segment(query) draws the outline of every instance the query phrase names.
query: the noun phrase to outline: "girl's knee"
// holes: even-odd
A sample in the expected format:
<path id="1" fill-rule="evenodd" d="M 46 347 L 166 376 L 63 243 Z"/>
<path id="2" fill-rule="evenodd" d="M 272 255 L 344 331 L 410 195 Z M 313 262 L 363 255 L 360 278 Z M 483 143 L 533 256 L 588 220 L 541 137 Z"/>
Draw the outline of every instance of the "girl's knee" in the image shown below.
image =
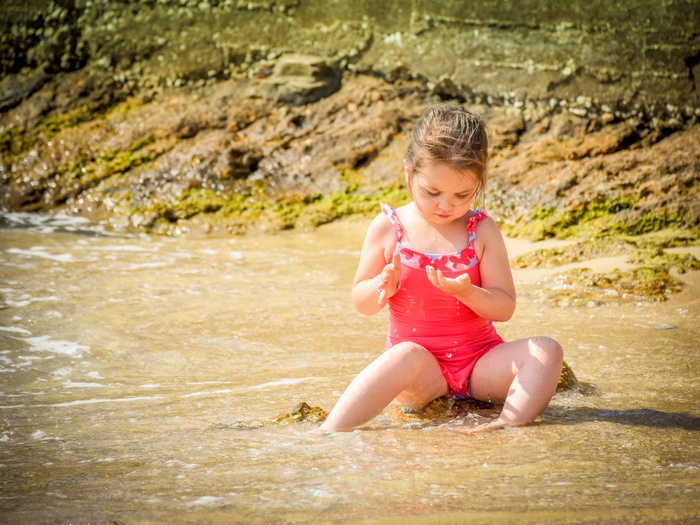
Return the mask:
<path id="1" fill-rule="evenodd" d="M 549 337 L 539 336 L 529 339 L 531 354 L 547 363 L 560 367 L 563 360 L 563 350 L 560 344 L 555 340 Z"/>
<path id="2" fill-rule="evenodd" d="M 387 357 L 399 361 L 406 366 L 414 366 L 419 369 L 424 365 L 426 357 L 432 357 L 432 355 L 422 346 L 416 343 L 408 342 L 403 342 L 394 346 L 386 351 Z"/>
<path id="3" fill-rule="evenodd" d="M 387 352 L 396 358 L 404 360 L 405 359 L 423 359 L 429 352 L 422 346 L 416 343 L 410 342 L 402 342 L 390 348 Z"/>

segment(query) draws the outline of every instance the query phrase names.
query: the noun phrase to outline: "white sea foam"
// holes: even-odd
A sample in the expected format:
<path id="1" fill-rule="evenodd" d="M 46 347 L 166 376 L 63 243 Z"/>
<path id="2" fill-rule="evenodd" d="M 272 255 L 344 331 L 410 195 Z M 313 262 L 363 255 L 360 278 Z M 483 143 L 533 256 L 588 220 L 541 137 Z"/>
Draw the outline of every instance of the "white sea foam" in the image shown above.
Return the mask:
<path id="1" fill-rule="evenodd" d="M 127 270 L 136 270 L 146 268 L 156 268 L 168 266 L 173 263 L 170 261 L 157 261 L 157 262 L 134 264 L 132 264 L 124 269 Z"/>
<path id="2" fill-rule="evenodd" d="M 40 407 L 43 408 L 50 408 L 67 407 L 90 404 L 111 403 L 133 402 L 136 401 L 152 400 L 163 399 L 164 396 L 144 396 L 140 397 L 117 398 L 111 399 L 92 399 L 78 400 L 66 402 L 62 402 L 53 404 L 43 404 L 31 405 L 32 408 Z M 0 406 L 0 409 L 9 409 L 24 408 L 28 405 L 22 404 L 20 405 L 10 405 Z"/>
<path id="3" fill-rule="evenodd" d="M 64 388 L 101 388 L 106 386 L 98 383 L 84 382 L 74 382 L 70 380 L 66 380 L 63 385 Z"/>
<path id="4" fill-rule="evenodd" d="M 5 300 L 5 302 L 8 306 L 15 307 L 25 307 L 35 302 L 52 301 L 59 301 L 59 298 L 55 296 L 50 296 L 46 297 L 32 297 L 26 298 L 22 300 L 17 301 L 9 300 Z"/>
<path id="5" fill-rule="evenodd" d="M 0 331 L 11 332 L 18 333 L 26 335 L 31 335 L 31 332 L 27 330 L 17 327 L 0 327 Z"/>
<path id="6" fill-rule="evenodd" d="M 0 217 L 13 226 L 25 228 L 42 233 L 50 233 L 58 230 L 69 231 L 85 231 L 98 232 L 103 234 L 107 234 L 103 224 L 95 223 L 84 217 L 67 215 L 63 213 L 52 214 L 48 214 L 21 212 L 13 213 L 1 213 Z"/>
<path id="7" fill-rule="evenodd" d="M 200 382 L 187 382 L 184 384 L 191 385 L 198 385 L 217 384 L 231 384 L 231 382 L 229 381 L 202 381 Z"/>
<path id="8" fill-rule="evenodd" d="M 18 356 L 18 359 L 25 361 L 24 363 L 18 363 L 16 366 L 18 367 L 30 365 L 32 361 L 40 361 L 46 359 L 53 359 L 53 356 L 49 356 L 48 358 L 36 356 Z"/>
<path id="9" fill-rule="evenodd" d="M 97 399 L 79 400 L 48 405 L 36 405 L 43 407 L 64 407 L 81 405 L 85 404 L 114 403 L 129 402 L 147 400 L 162 399 L 164 396 L 143 396 L 139 397 L 120 398 L 112 399 Z"/>
<path id="10" fill-rule="evenodd" d="M 224 389 L 222 390 L 210 391 L 200 392 L 196 392 L 188 394 L 181 395 L 180 397 L 185 398 L 194 397 L 203 395 L 214 394 L 219 394 L 230 393 L 234 391 L 230 389 Z"/>
<path id="11" fill-rule="evenodd" d="M 133 245 L 104 245 L 102 246 L 90 246 L 86 249 L 94 250 L 115 251 L 142 252 L 147 252 L 151 253 L 156 252 L 159 250 Z"/>
<path id="12" fill-rule="evenodd" d="M 11 248 L 6 250 L 6 252 L 16 254 L 42 258 L 63 262 L 73 262 L 74 260 L 72 254 L 67 253 L 55 255 L 49 252 L 43 247 L 33 247 L 29 250 L 25 250 L 17 248 Z"/>
<path id="13" fill-rule="evenodd" d="M 196 499 L 190 502 L 191 505 L 212 505 L 216 503 L 222 499 L 221 497 L 209 496 L 203 496 L 201 497 Z"/>
<path id="14" fill-rule="evenodd" d="M 309 379 L 311 379 L 314 377 L 307 377 L 303 378 L 292 378 L 269 382 L 254 386 L 250 387 L 250 389 L 259 389 L 269 387 L 271 386 L 290 385 L 296 384 Z"/>
<path id="15" fill-rule="evenodd" d="M 31 350 L 41 352 L 49 352 L 67 355 L 79 355 L 81 352 L 90 350 L 91 349 L 87 346 L 71 342 L 57 340 L 53 340 L 48 336 L 37 336 L 39 337 L 25 338 L 23 340 L 30 344 Z"/>
<path id="16" fill-rule="evenodd" d="M 191 469 L 198 467 L 198 464 L 192 463 L 186 463 L 180 460 L 174 459 L 172 459 L 165 462 L 165 465 L 169 467 L 173 467 Z"/>

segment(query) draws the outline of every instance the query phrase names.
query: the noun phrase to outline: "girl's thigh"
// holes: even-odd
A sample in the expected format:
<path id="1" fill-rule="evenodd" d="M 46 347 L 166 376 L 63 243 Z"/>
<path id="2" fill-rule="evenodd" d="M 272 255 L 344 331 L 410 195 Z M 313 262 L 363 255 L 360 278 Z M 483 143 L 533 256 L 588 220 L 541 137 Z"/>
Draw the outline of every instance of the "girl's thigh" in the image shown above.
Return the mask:
<path id="1" fill-rule="evenodd" d="M 402 343 L 390 349 L 385 352 L 404 364 L 412 363 L 409 367 L 413 369 L 414 373 L 407 371 L 406 377 L 413 377 L 395 399 L 404 406 L 415 409 L 420 409 L 435 399 L 449 393 L 448 385 L 437 361 L 433 355 L 423 347 L 414 343 Z"/>
<path id="2" fill-rule="evenodd" d="M 531 337 L 524 339 L 503 343 L 495 347 L 478 360 L 472 372 L 470 379 L 470 384 L 472 396 L 477 399 L 499 403 L 503 402 L 509 394 L 514 378 L 525 365 L 532 364 L 538 368 L 551 366 L 552 370 L 556 369 L 558 359 L 559 371 L 561 367 L 561 348 L 557 342 L 547 337 Z"/>

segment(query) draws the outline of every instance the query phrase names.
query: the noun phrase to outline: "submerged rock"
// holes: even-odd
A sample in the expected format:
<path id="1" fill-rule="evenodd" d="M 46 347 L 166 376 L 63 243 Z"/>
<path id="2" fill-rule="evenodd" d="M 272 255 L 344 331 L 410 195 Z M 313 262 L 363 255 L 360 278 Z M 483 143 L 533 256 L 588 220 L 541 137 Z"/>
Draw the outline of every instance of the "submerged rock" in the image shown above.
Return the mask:
<path id="1" fill-rule="evenodd" d="M 563 361 L 562 369 L 556 391 L 558 392 L 567 391 L 574 389 L 578 383 L 575 375 L 573 371 L 566 361 Z"/>
<path id="2" fill-rule="evenodd" d="M 304 422 L 323 422 L 327 417 L 328 413 L 316 405 L 313 407 L 305 402 L 302 402 L 287 413 L 287 411 L 268 421 L 268 423 L 282 425 L 294 424 Z"/>
<path id="3" fill-rule="evenodd" d="M 328 414 L 324 410 L 317 406 L 311 406 L 305 402 L 301 402 L 288 412 L 284 412 L 272 418 L 255 421 L 242 421 L 232 424 L 218 424 L 212 425 L 207 429 L 212 430 L 253 430 L 269 426 L 278 425 L 289 425 L 301 423 L 316 423 L 324 421 Z"/>

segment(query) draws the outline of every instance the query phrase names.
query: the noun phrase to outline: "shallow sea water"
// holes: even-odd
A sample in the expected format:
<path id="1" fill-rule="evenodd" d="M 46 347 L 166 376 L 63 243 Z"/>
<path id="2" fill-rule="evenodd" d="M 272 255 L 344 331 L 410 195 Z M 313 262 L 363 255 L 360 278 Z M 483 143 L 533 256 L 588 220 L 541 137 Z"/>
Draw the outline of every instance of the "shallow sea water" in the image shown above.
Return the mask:
<path id="1" fill-rule="evenodd" d="M 405 422 L 393 416 L 391 409 L 359 431 L 314 438 L 305 433 L 318 424 L 258 427 L 255 423 L 289 410 L 302 400 L 329 410 L 349 381 L 382 350 L 387 316 L 364 317 L 352 310 L 349 293 L 365 226 L 359 222 L 335 223 L 310 233 L 292 232 L 256 237 L 194 239 L 115 234 L 76 219 L 17 214 L 5 216 L 0 245 L 0 523 L 248 523 L 283 524 L 632 523 L 692 523 L 700 521 L 700 387 L 698 383 L 700 327 L 697 272 L 684 277 L 691 285 L 665 303 L 635 303 L 588 308 L 553 307 L 537 300 L 538 279 L 530 273 L 515 272 L 521 299 L 514 319 L 497 327 L 506 340 L 543 333 L 559 340 L 584 389 L 558 394 L 536 424 L 470 437 L 453 432 L 456 427 L 475 424 L 492 415 L 481 411 L 438 423 Z M 512 250 L 532 249 L 510 242 Z"/>

